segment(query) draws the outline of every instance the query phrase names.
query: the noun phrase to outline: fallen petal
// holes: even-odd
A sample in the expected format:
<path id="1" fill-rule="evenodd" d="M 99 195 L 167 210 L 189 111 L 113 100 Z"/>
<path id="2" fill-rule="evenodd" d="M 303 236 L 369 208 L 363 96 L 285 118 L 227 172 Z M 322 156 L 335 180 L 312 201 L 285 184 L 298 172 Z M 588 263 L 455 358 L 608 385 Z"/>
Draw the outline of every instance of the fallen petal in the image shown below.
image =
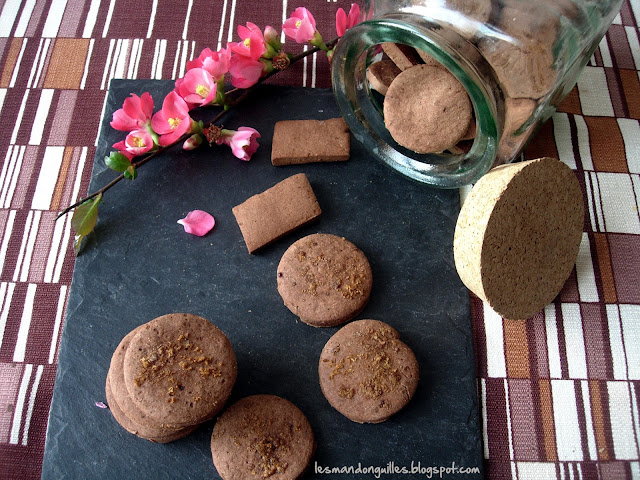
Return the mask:
<path id="1" fill-rule="evenodd" d="M 201 210 L 195 210 L 188 213 L 186 217 L 176 222 L 184 226 L 185 232 L 198 236 L 204 236 L 215 226 L 215 220 L 213 216 L 206 212 Z"/>
<path id="2" fill-rule="evenodd" d="M 96 407 L 103 409 L 107 409 L 108 407 L 107 405 L 100 401 L 96 401 L 95 404 Z"/>

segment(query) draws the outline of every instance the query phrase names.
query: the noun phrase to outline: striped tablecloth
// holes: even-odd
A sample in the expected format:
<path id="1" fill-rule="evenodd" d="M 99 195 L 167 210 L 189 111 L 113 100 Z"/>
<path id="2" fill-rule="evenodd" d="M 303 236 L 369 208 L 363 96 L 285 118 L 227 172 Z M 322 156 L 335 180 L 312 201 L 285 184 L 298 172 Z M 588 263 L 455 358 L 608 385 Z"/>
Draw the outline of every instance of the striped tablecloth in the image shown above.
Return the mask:
<path id="1" fill-rule="evenodd" d="M 472 297 L 472 308 L 487 476 L 492 479 L 640 479 L 640 151 L 640 44 L 638 28 L 640 0 L 627 0 L 569 97 L 526 150 L 525 157 L 555 156 L 575 169 L 583 189 L 587 215 L 577 266 L 559 297 L 541 313 L 524 323 L 503 320 Z M 216 49 L 238 39 L 234 26 L 247 22 L 278 27 L 298 4 L 241 0 L 149 0 L 0 0 L 0 365 L 0 478 L 25 479 L 39 478 L 49 409 L 56 370 L 56 355 L 74 263 L 69 217 L 54 221 L 58 211 L 87 191 L 99 123 L 109 81 L 114 78 L 174 79 L 184 74 L 186 62 L 206 47 Z M 312 56 L 275 78 L 276 83 L 312 87 L 330 86 L 328 63 L 322 54 Z M 335 9 L 350 6 L 348 1 L 309 0 L 305 5 L 313 12 L 326 39 L 333 37 Z M 286 49 L 296 54 L 304 47 L 287 42 Z M 381 466 L 394 459 L 380 459 Z"/>

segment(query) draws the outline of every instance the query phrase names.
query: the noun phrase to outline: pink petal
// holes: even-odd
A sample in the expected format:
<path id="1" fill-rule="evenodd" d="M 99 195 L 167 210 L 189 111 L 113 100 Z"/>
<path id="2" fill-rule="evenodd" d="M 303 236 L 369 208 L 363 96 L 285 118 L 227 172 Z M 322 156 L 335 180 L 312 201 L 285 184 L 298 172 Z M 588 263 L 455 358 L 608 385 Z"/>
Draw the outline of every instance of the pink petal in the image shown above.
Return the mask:
<path id="1" fill-rule="evenodd" d="M 343 36 L 346 30 L 347 26 L 347 15 L 343 8 L 339 8 L 336 12 L 336 31 L 338 36 L 341 37 Z"/>
<path id="2" fill-rule="evenodd" d="M 184 226 L 185 232 L 198 236 L 204 236 L 215 226 L 215 220 L 213 216 L 206 212 L 201 210 L 195 210 L 188 213 L 186 217 L 176 222 Z"/>
<path id="3" fill-rule="evenodd" d="M 102 402 L 98 401 L 96 403 L 95 401 L 95 406 L 99 408 L 106 409 L 108 408 L 108 406 Z"/>

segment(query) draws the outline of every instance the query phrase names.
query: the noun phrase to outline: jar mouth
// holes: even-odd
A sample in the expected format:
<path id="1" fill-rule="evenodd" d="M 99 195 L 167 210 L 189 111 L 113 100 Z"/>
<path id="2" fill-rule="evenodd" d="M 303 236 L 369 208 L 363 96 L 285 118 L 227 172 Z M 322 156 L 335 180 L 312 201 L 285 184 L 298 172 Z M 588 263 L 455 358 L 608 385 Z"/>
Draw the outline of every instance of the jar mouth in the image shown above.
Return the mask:
<path id="1" fill-rule="evenodd" d="M 338 44 L 332 60 L 332 81 L 335 98 L 354 136 L 382 162 L 408 177 L 420 182 L 443 188 L 455 188 L 475 182 L 492 167 L 496 157 L 498 144 L 502 103 L 494 82 L 487 80 L 483 67 L 483 60 L 471 44 L 459 35 L 449 30 L 439 28 L 437 24 L 426 22 L 422 25 L 416 25 L 414 18 L 410 24 L 403 20 L 404 14 L 395 14 L 361 23 L 346 32 Z M 373 56 L 372 52 L 376 46 L 388 42 L 407 45 L 427 53 L 445 67 L 458 79 L 468 93 L 475 114 L 476 134 L 470 149 L 465 153 L 456 154 L 416 153 L 398 144 L 385 127 L 379 96 L 370 87 L 366 73 Z M 465 47 L 471 51 L 464 52 Z"/>

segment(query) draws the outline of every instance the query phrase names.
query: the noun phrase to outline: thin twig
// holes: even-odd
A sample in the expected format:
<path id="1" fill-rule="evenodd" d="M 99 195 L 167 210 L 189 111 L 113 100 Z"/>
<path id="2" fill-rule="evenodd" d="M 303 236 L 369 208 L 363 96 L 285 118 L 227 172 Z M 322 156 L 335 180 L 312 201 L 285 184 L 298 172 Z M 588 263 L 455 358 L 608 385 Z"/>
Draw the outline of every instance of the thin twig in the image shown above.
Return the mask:
<path id="1" fill-rule="evenodd" d="M 273 70 L 258 80 L 257 83 L 247 89 L 240 95 L 226 104 L 227 108 L 221 111 L 210 120 L 205 126 L 205 128 L 209 127 L 217 122 L 225 116 L 229 109 L 237 105 L 246 99 L 256 87 L 272 76 L 280 72 L 282 70 Z M 103 194 L 125 178 L 124 173 L 123 173 L 98 190 L 95 191 L 62 210 L 56 218 L 56 220 L 60 218 L 72 210 L 89 200 Z M 175 141 L 154 151 L 137 162 L 131 164 L 136 169 L 140 167 L 152 159 L 176 145 L 186 141 L 190 134 L 185 134 Z M 318 47 L 314 47 L 290 58 L 290 65 L 314 53 L 323 50 Z M 339 38 L 336 38 L 325 44 L 330 49 L 337 44 Z M 227 95 L 236 93 L 242 89 L 235 88 L 226 92 Z"/>

